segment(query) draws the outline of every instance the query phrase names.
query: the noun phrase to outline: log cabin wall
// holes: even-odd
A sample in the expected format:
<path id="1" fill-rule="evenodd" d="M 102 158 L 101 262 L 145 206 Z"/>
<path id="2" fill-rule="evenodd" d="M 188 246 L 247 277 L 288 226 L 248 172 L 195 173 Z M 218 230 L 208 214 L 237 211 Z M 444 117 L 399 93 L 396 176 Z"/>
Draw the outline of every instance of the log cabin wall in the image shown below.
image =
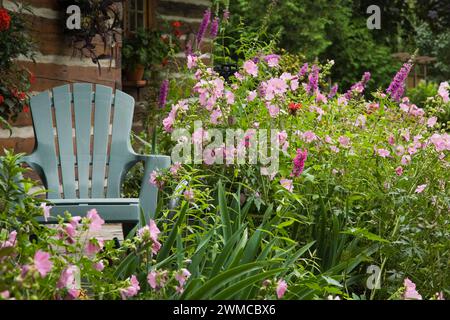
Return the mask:
<path id="1" fill-rule="evenodd" d="M 64 34 L 65 16 L 65 9 L 60 5 L 58 0 L 27 0 L 19 2 L 28 4 L 33 14 L 26 14 L 26 19 L 29 23 L 31 35 L 36 44 L 36 51 L 35 62 L 24 58 L 17 59 L 17 63 L 25 67 L 35 75 L 36 80 L 31 89 L 33 94 L 58 86 L 78 82 L 89 82 L 102 84 L 115 88 L 121 88 L 120 46 L 116 48 L 115 57 L 112 61 L 106 60 L 101 63 L 102 67 L 100 73 L 97 65 L 89 58 L 82 58 L 78 52 L 74 51 L 69 37 Z M 8 130 L 0 129 L 0 154 L 4 148 L 12 149 L 16 152 L 30 153 L 34 147 L 34 137 L 30 113 L 22 113 L 13 125 L 13 133 L 10 137 Z M 15 10 L 16 6 L 10 0 L 3 0 L 3 6 L 9 10 Z M 103 53 L 103 45 L 97 38 L 95 41 L 97 53 Z"/>
<path id="2" fill-rule="evenodd" d="M 121 40 L 116 49 L 115 56 L 110 69 L 108 61 L 103 61 L 100 74 L 96 65 L 88 58 L 81 58 L 75 55 L 70 42 L 70 38 L 65 35 L 63 27 L 65 23 L 65 8 L 61 7 L 58 0 L 25 0 L 17 2 L 25 2 L 30 5 L 33 15 L 27 15 L 31 28 L 31 34 L 37 46 L 36 63 L 26 59 L 18 58 L 18 63 L 26 67 L 35 74 L 36 80 L 31 92 L 35 93 L 61 85 L 76 82 L 89 82 L 103 84 L 115 88 L 122 89 L 121 59 L 120 54 Z M 201 21 L 203 13 L 212 3 L 208 0 L 147 0 L 147 27 L 157 27 L 163 21 L 171 22 L 176 21 L 183 22 L 183 33 L 196 32 Z M 29 113 L 20 115 L 18 119 L 13 125 L 13 133 L 11 137 L 8 130 L 0 128 L 0 155 L 4 148 L 12 149 L 16 152 L 30 153 L 34 147 L 34 137 L 31 118 Z M 15 7 L 11 0 L 0 0 L 6 9 L 11 10 Z M 168 77 L 177 77 L 182 76 L 173 70 Z M 204 42 L 206 52 L 211 43 L 207 38 Z M 185 61 L 184 52 L 178 53 L 178 59 Z M 98 41 L 99 54 L 103 49 L 103 45 Z M 136 124 L 140 122 L 139 115 L 135 115 Z M 130 0 L 125 0 L 125 10 L 127 6 Z M 155 79 L 153 84 L 158 83 L 159 79 Z M 183 35 L 181 41 L 187 36 Z M 139 112 L 139 107 L 135 110 Z"/>

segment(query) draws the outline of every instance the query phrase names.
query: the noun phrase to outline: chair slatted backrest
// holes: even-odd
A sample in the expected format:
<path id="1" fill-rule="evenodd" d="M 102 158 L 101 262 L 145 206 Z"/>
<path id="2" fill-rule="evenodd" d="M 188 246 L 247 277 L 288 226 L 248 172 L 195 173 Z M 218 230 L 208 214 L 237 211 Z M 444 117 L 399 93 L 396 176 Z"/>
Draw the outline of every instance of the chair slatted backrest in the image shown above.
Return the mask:
<path id="1" fill-rule="evenodd" d="M 120 198 L 120 188 L 124 177 L 129 168 L 137 162 L 137 156 L 132 150 L 129 138 L 132 124 L 134 105 L 134 98 L 117 89 L 114 95 L 112 88 L 100 85 L 94 85 L 87 83 L 76 83 L 71 86 L 67 85 L 57 87 L 50 91 L 43 92 L 31 98 L 30 103 L 36 140 L 36 146 L 34 152 L 25 158 L 26 162 L 39 173 L 47 189 L 49 199 L 65 198 L 69 199 L 84 198 Z"/>

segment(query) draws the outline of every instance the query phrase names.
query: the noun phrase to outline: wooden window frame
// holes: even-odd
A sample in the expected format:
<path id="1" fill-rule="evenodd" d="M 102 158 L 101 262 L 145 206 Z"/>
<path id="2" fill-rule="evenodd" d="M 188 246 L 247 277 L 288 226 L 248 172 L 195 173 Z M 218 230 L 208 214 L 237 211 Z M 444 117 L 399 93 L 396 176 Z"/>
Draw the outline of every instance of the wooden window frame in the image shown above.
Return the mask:
<path id="1" fill-rule="evenodd" d="M 156 4 L 157 0 L 126 0 L 124 6 L 124 30 L 126 35 L 133 34 L 135 31 L 135 27 L 137 31 L 137 19 L 138 13 L 142 13 L 144 21 L 142 27 L 145 29 L 151 29 L 155 27 L 155 14 Z M 132 29 L 129 24 L 129 16 L 132 10 L 135 14 L 135 24 L 134 28 Z M 138 1 L 142 1 L 143 3 L 142 11 L 137 9 L 137 5 Z M 131 10 L 131 4 L 133 2 L 135 7 Z"/>

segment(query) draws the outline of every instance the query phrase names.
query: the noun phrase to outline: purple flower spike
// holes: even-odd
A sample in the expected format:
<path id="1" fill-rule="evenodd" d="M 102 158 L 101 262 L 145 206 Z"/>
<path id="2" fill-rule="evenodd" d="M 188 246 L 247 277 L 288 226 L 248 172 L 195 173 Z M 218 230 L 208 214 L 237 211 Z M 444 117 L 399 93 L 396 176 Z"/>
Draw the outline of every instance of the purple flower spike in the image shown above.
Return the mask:
<path id="1" fill-rule="evenodd" d="M 219 28 L 219 18 L 217 17 L 215 17 L 211 24 L 210 29 L 210 35 L 213 39 L 217 37 Z"/>
<path id="2" fill-rule="evenodd" d="M 335 84 L 331 89 L 328 95 L 329 100 L 330 99 L 332 98 L 336 95 L 338 88 L 338 84 Z"/>
<path id="3" fill-rule="evenodd" d="M 161 87 L 160 86 L 159 102 L 159 106 L 160 108 L 164 108 L 166 104 L 169 87 L 169 82 L 167 79 L 163 81 Z"/>
<path id="4" fill-rule="evenodd" d="M 299 78 L 301 78 L 305 76 L 307 74 L 308 70 L 308 63 L 305 63 L 301 68 L 298 74 Z"/>
<path id="5" fill-rule="evenodd" d="M 405 63 L 402 67 L 397 73 L 386 91 L 396 102 L 400 102 L 400 101 L 403 96 L 405 88 L 405 82 L 410 72 L 412 67 L 412 62 L 407 62 L 409 63 Z"/>
<path id="6" fill-rule="evenodd" d="M 223 12 L 223 21 L 226 22 L 227 22 L 230 16 L 230 13 L 228 9 L 225 9 Z"/>
<path id="7" fill-rule="evenodd" d="M 369 80 L 370 80 L 371 76 L 370 72 L 365 72 L 361 80 L 361 81 L 358 82 L 352 85 L 350 89 L 346 92 L 345 97 L 349 101 L 352 97 L 361 95 L 364 91 L 366 85 Z"/>
<path id="8" fill-rule="evenodd" d="M 203 19 L 199 27 L 196 40 L 198 46 L 200 45 L 202 41 L 206 31 L 210 23 L 211 16 L 211 12 L 210 9 L 206 9 L 204 13 Z"/>
<path id="9" fill-rule="evenodd" d="M 311 73 L 310 73 L 308 78 L 309 82 L 307 86 L 307 91 L 310 95 L 314 95 L 318 89 L 319 73 L 319 68 L 317 65 L 313 65 L 312 68 Z"/>

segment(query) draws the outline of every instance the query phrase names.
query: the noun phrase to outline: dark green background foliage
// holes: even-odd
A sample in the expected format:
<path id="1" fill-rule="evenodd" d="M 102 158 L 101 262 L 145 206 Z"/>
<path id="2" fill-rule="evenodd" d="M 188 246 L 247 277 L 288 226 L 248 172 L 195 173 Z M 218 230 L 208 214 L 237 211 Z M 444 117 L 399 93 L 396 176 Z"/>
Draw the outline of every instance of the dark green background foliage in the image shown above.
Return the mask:
<path id="1" fill-rule="evenodd" d="M 341 91 L 346 89 L 353 83 L 359 80 L 365 71 L 371 71 L 373 80 L 369 82 L 369 92 L 381 87 L 386 88 L 401 63 L 392 58 L 391 54 L 404 51 L 412 53 L 419 48 L 419 54 L 438 57 L 438 61 L 430 71 L 431 80 L 440 81 L 450 78 L 450 55 L 449 6 L 442 1 L 398 0 L 288 0 L 281 1 L 265 0 L 237 0 L 229 2 L 232 16 L 232 24 L 236 26 L 242 20 L 244 24 L 257 29 L 266 23 L 267 27 L 266 34 L 277 37 L 280 47 L 292 53 L 301 53 L 309 62 L 317 59 L 321 61 L 332 60 L 336 62 L 331 75 L 332 82 L 339 80 L 342 86 Z M 381 10 L 381 30 L 368 30 L 366 23 L 370 14 L 365 12 L 370 5 L 378 5 Z"/>

